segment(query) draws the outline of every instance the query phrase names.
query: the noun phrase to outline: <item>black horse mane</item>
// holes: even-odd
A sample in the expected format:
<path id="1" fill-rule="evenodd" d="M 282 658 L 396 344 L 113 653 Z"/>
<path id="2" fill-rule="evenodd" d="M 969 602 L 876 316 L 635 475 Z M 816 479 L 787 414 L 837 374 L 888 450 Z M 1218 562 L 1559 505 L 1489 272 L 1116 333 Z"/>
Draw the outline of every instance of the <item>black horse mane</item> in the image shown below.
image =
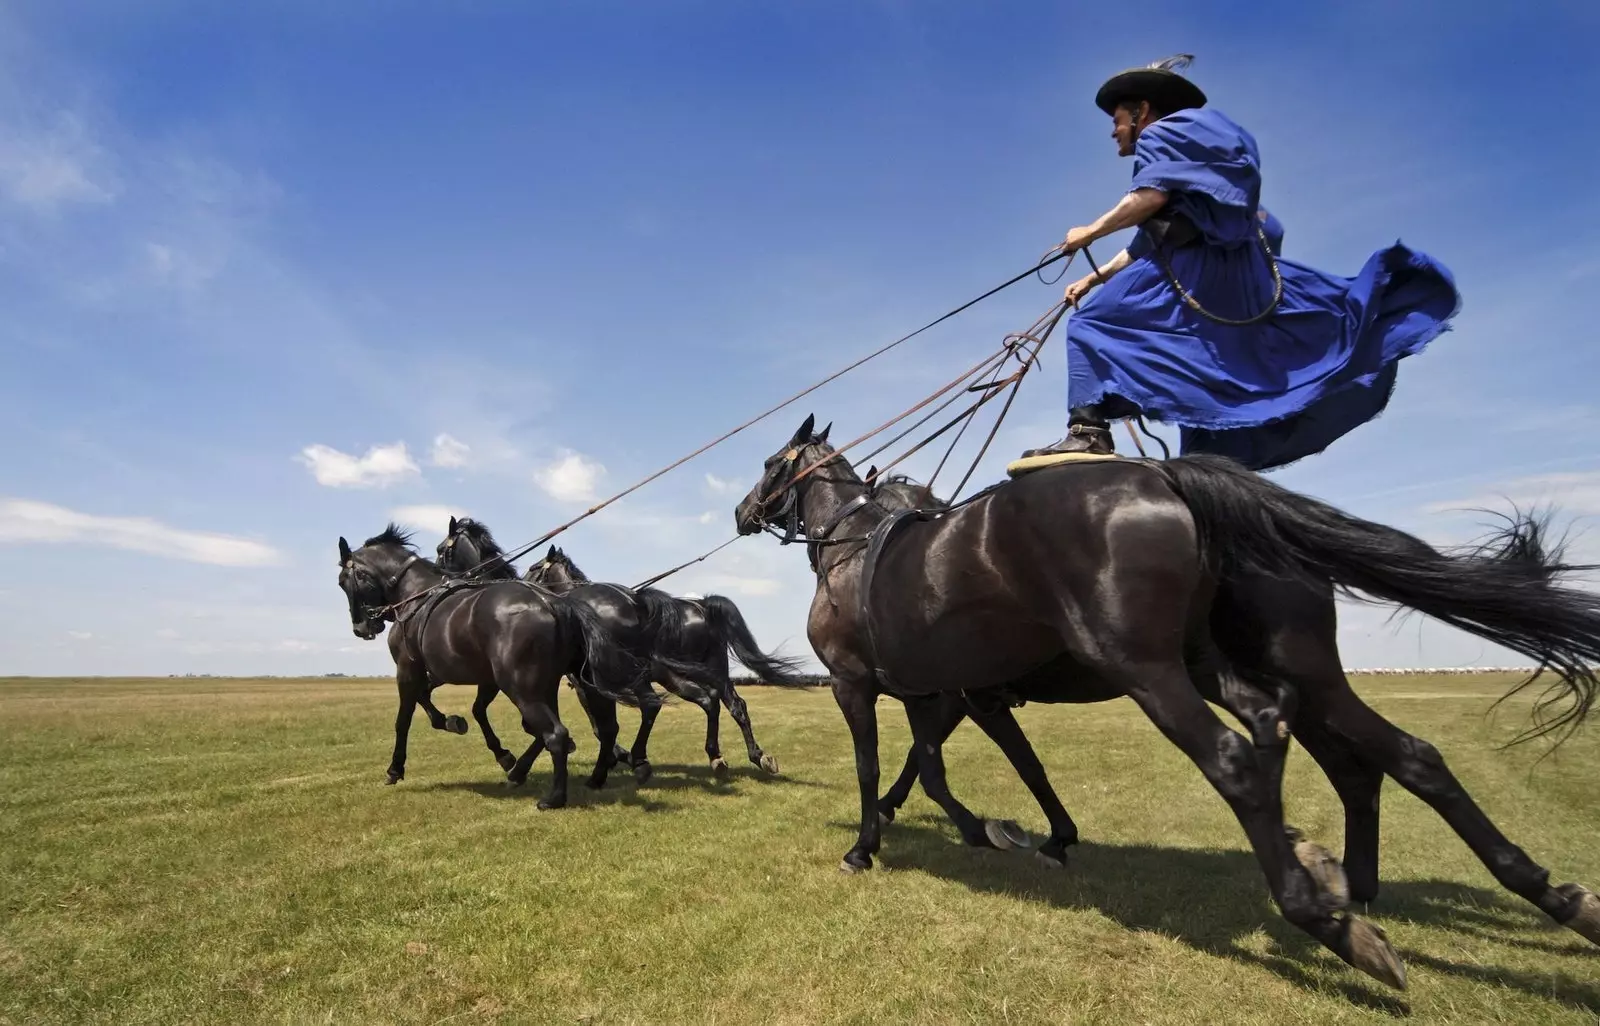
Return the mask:
<path id="1" fill-rule="evenodd" d="M 486 561 L 491 558 L 504 555 L 504 551 L 495 540 L 486 525 L 469 518 L 459 518 L 457 522 L 457 531 L 468 536 L 474 543 L 478 550 L 481 559 Z"/>
<path id="2" fill-rule="evenodd" d="M 363 547 L 388 544 L 399 546 L 413 552 L 417 551 L 412 541 L 412 534 L 403 530 L 391 521 L 381 533 L 368 539 L 363 543 Z"/>
<path id="3" fill-rule="evenodd" d="M 592 583 L 590 578 L 576 565 L 568 554 L 562 548 L 555 548 L 554 557 L 564 565 L 572 579 L 578 583 Z"/>

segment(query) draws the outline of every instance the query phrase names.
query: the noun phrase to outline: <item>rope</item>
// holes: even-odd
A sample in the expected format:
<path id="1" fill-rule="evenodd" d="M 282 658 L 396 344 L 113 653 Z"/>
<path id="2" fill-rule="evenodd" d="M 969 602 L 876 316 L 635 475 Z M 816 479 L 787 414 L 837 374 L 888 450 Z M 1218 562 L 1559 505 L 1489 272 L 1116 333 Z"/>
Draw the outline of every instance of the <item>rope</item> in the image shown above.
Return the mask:
<path id="1" fill-rule="evenodd" d="M 702 562 L 736 542 L 743 536 L 737 535 L 725 541 L 697 557 L 656 575 L 634 586 L 633 590 L 638 591 L 651 586 L 695 564 Z"/>

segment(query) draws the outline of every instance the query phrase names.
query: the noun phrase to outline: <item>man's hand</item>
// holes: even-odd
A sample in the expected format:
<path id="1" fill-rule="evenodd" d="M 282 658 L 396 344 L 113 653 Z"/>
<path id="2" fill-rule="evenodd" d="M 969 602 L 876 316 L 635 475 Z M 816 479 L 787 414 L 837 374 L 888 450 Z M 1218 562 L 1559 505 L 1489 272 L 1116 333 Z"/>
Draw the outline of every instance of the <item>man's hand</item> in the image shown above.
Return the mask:
<path id="1" fill-rule="evenodd" d="M 1077 227 L 1069 230 L 1064 241 L 1059 248 L 1064 252 L 1071 253 L 1083 248 L 1094 240 L 1095 236 L 1094 230 L 1089 227 Z"/>
<path id="2" fill-rule="evenodd" d="M 1065 302 L 1070 306 L 1075 308 L 1081 299 L 1091 291 L 1099 282 L 1097 275 L 1091 274 L 1072 283 L 1066 288 L 1064 295 Z"/>

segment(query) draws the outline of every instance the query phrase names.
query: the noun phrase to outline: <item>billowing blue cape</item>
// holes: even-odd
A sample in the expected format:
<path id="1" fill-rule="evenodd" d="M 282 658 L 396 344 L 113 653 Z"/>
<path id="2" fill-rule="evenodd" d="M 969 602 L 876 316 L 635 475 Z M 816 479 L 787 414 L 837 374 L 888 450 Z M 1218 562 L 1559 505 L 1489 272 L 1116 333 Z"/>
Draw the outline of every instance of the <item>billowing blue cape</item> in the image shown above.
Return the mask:
<path id="1" fill-rule="evenodd" d="M 1316 453 L 1386 408 L 1400 359 L 1419 351 L 1442 332 L 1459 309 L 1460 298 L 1448 268 L 1398 243 L 1373 255 L 1354 279 L 1333 275 L 1279 257 L 1284 295 L 1271 317 L 1250 326 L 1226 326 L 1207 319 L 1179 300 L 1156 258 L 1148 231 L 1141 229 L 1128 249 L 1134 261 L 1088 297 L 1068 319 L 1069 405 L 1076 408 L 1121 395 L 1156 420 L 1181 425 L 1182 451 L 1220 453 L 1263 471 Z M 1168 115 L 1142 130 L 1136 147 L 1132 188 L 1158 188 L 1169 195 L 1162 216 L 1181 212 L 1199 229 L 1199 241 L 1162 250 L 1175 278 L 1208 311 L 1228 319 L 1250 319 L 1271 303 L 1272 274 L 1255 229 L 1261 224 L 1275 253 L 1281 248 L 1282 226 L 1259 210 L 1260 164 L 1256 142 L 1247 131 L 1216 110 L 1205 108 Z"/>

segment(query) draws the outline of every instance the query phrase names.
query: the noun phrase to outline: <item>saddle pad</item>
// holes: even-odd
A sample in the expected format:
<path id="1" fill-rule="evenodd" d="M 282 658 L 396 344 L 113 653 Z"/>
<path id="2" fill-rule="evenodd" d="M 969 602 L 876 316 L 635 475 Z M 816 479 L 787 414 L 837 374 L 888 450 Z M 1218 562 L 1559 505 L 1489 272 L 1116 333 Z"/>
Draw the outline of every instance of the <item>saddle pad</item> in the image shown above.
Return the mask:
<path id="1" fill-rule="evenodd" d="M 1123 458 L 1115 454 L 1096 454 L 1084 452 L 1052 454 L 1021 458 L 1008 464 L 1006 469 L 1009 476 L 1014 478 L 1026 473 L 1045 468 L 1069 463 L 1114 461 Z"/>

